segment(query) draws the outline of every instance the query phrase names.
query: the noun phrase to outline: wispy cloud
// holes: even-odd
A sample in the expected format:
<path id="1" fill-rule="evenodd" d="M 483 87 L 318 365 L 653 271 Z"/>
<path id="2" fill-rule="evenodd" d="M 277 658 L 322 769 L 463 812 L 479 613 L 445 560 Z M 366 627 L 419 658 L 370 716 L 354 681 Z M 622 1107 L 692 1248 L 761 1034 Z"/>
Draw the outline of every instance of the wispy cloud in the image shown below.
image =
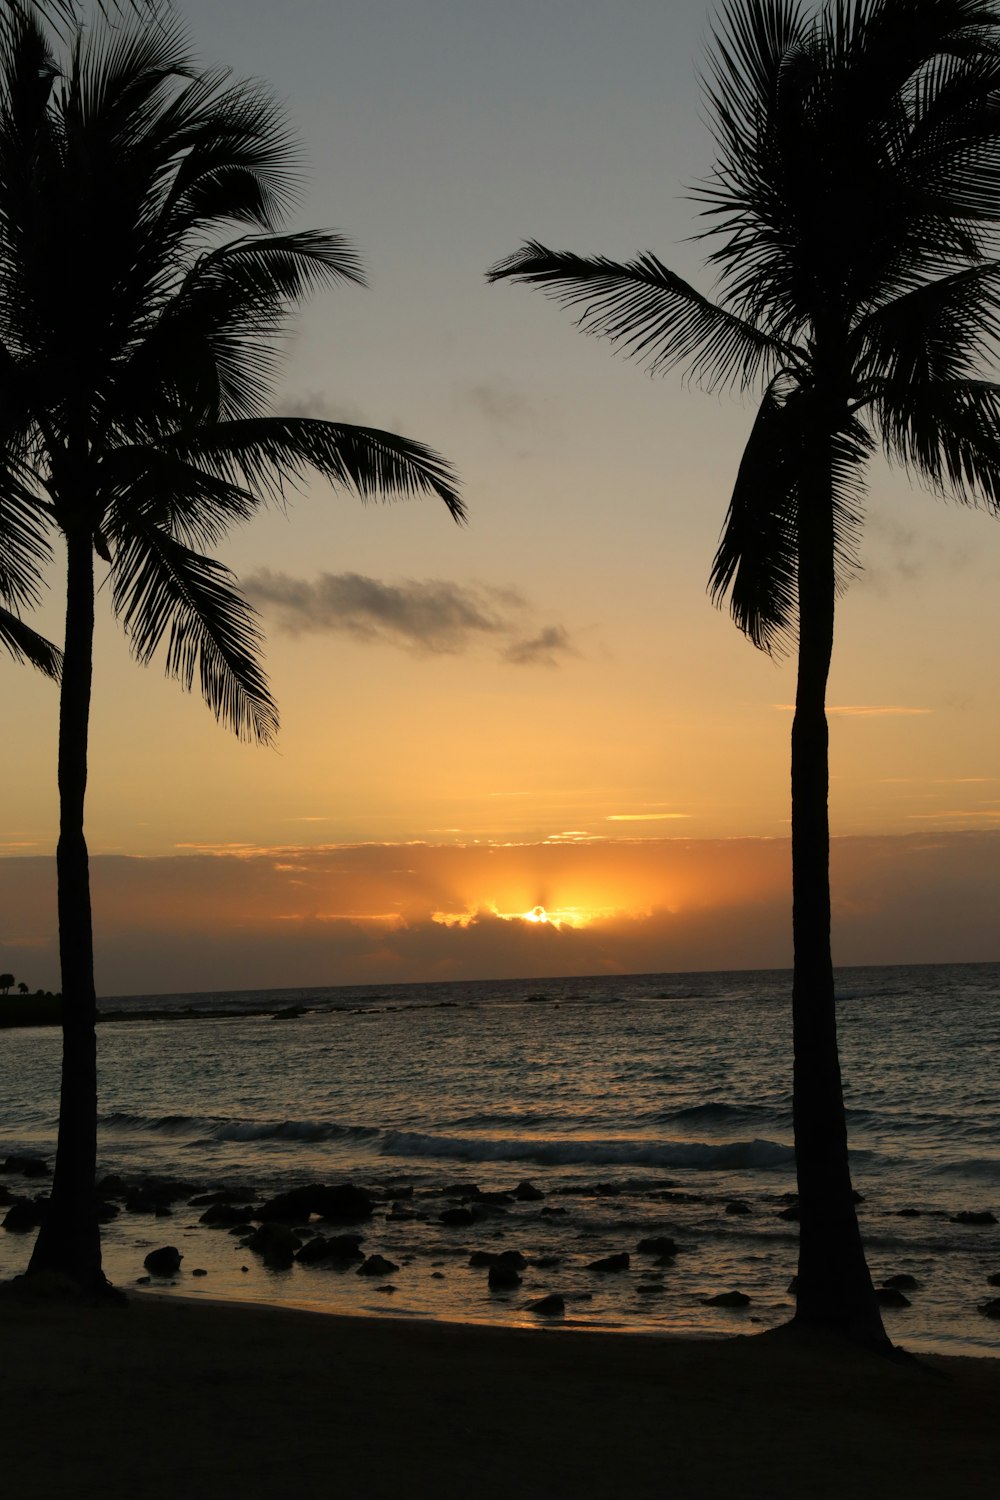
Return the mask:
<path id="1" fill-rule="evenodd" d="M 828 705 L 826 709 L 827 714 L 848 717 L 880 717 L 928 715 L 933 712 L 930 708 L 898 705 Z M 794 704 L 780 703 L 772 705 L 777 711 L 794 712 Z"/>
<path id="2" fill-rule="evenodd" d="M 545 626 L 530 635 L 524 632 L 532 611 L 528 601 L 514 589 L 482 585 L 463 585 L 443 580 L 402 580 L 393 584 L 357 573 L 320 574 L 312 581 L 265 569 L 245 579 L 246 592 L 255 603 L 274 614 L 278 627 L 295 636 L 310 633 L 344 634 L 361 643 L 389 645 L 419 654 L 457 655 L 484 644 L 494 644 L 502 660 L 517 666 L 556 666 L 563 657 L 579 654 L 562 624 Z"/>
<path id="3" fill-rule="evenodd" d="M 644 822 L 685 819 L 690 817 L 690 814 L 682 812 L 655 812 L 653 813 L 632 813 L 607 815 L 606 821 Z"/>
<path id="4" fill-rule="evenodd" d="M 579 655 L 564 627 L 556 625 L 545 627 L 534 636 L 512 642 L 502 653 L 503 660 L 514 665 L 542 665 L 552 667 L 557 666 L 561 657 Z"/>

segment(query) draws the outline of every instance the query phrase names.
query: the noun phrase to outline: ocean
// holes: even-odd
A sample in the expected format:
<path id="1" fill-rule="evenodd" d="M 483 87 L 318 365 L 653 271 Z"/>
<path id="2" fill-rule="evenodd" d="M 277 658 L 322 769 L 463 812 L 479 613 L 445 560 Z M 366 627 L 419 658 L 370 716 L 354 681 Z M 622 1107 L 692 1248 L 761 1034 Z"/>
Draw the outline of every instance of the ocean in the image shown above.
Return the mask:
<path id="1" fill-rule="evenodd" d="M 105 1266 L 114 1283 L 139 1290 L 147 1251 L 171 1243 L 185 1257 L 176 1278 L 148 1283 L 157 1290 L 392 1315 L 526 1323 L 537 1320 L 527 1304 L 552 1292 L 565 1297 L 564 1325 L 710 1336 L 754 1331 L 788 1319 L 794 1307 L 787 1287 L 796 1267 L 796 1223 L 785 1215 L 793 1199 L 789 972 L 755 971 L 148 996 L 103 1001 L 100 1052 L 100 1171 L 128 1180 L 181 1179 L 190 1189 L 165 1216 L 121 1210 L 104 1228 Z M 854 1177 L 864 1238 L 875 1281 L 906 1273 L 918 1284 L 884 1317 L 892 1339 L 916 1350 L 997 1354 L 1000 1325 L 977 1309 L 999 1293 L 986 1279 L 1000 1272 L 1000 1225 L 960 1221 L 959 1215 L 1000 1214 L 999 964 L 841 969 L 838 1013 Z M 290 1186 L 348 1181 L 372 1193 L 375 1215 L 353 1231 L 396 1268 L 382 1277 L 359 1277 L 354 1265 L 269 1268 L 234 1235 L 199 1222 L 204 1209 L 185 1198 L 228 1189 L 235 1203 L 255 1205 Z M 60 1038 L 50 1029 L 1 1030 L 0 1156 L 54 1154 Z M 492 1291 L 471 1253 L 519 1250 L 526 1261 L 519 1285 Z M 0 1278 L 25 1269 L 32 1235 L 0 1233 Z M 679 1248 L 667 1261 L 637 1249 L 640 1239 L 667 1235 Z M 751 1299 L 740 1309 L 710 1305 L 705 1299 L 736 1290 Z M 599 1273 L 591 1263 L 626 1251 L 628 1269 Z M 0 1180 L 18 1196 L 45 1189 L 10 1174 Z M 443 1223 L 440 1215 L 458 1206 L 472 1223 Z"/>

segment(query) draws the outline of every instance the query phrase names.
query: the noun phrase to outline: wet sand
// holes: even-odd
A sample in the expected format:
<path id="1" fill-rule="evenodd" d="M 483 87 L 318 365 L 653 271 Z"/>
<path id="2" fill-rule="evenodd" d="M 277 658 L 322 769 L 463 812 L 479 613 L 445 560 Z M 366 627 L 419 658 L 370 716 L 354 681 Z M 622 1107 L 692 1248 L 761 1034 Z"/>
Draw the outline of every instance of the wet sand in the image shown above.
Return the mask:
<path id="1" fill-rule="evenodd" d="M 1000 1360 L 929 1358 L 919 1364 L 893 1364 L 838 1345 L 803 1347 L 780 1334 L 724 1341 L 676 1341 L 650 1337 L 342 1317 L 266 1307 L 134 1297 L 126 1308 L 83 1309 L 56 1303 L 0 1302 L 2 1443 L 0 1463 L 8 1493 L 57 1498 L 91 1494 L 103 1500 L 252 1500 L 256 1497 L 335 1495 L 345 1500 L 554 1497 L 737 1500 L 827 1497 L 959 1500 L 992 1492 L 1000 1462 Z"/>

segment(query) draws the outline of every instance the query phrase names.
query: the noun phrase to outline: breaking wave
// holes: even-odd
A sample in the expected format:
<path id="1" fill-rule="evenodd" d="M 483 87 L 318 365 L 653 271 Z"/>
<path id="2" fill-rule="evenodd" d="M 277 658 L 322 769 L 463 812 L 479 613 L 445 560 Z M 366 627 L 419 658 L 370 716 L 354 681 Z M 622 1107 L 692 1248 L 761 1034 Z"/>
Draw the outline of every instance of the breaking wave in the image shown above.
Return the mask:
<path id="1" fill-rule="evenodd" d="M 546 1165 L 633 1165 L 710 1170 L 769 1169 L 789 1164 L 795 1159 L 792 1147 L 762 1139 L 717 1144 L 655 1141 L 644 1139 L 582 1140 L 509 1139 L 438 1136 L 410 1132 L 390 1131 L 385 1134 L 379 1151 L 383 1155 L 431 1159 L 446 1158 L 468 1161 L 523 1161 Z"/>

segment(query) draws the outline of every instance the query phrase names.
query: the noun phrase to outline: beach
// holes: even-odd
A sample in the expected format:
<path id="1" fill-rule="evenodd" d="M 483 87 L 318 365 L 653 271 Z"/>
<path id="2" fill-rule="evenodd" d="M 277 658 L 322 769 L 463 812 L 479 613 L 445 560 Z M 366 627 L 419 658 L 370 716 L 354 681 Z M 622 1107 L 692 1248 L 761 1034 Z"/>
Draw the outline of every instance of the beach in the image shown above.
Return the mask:
<path id="1" fill-rule="evenodd" d="M 88 1308 L 6 1298 L 0 1300 L 5 1483 L 10 1492 L 52 1500 L 92 1493 L 113 1500 L 214 1496 L 222 1500 L 326 1493 L 370 1497 L 644 1497 L 752 1500 L 780 1497 L 970 1497 L 991 1492 L 1000 1459 L 1000 1361 L 940 1357 L 900 1365 L 838 1344 L 798 1345 L 779 1334 L 724 1340 L 675 1340 L 654 1336 L 480 1327 L 433 1321 L 343 1317 L 292 1310 L 141 1297 L 122 1307 Z"/>

